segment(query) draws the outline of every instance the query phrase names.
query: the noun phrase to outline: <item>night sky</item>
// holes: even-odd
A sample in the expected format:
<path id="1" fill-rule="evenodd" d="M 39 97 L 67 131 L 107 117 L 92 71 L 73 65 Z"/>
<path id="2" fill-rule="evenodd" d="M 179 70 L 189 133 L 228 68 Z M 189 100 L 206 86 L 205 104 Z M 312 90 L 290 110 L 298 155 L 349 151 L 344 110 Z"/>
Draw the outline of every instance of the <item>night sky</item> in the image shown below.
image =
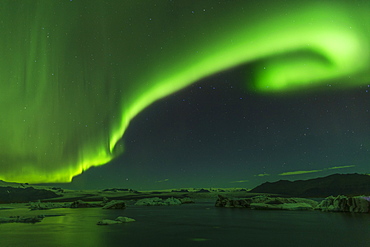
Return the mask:
<path id="1" fill-rule="evenodd" d="M 369 105 L 370 85 L 370 22 L 368 1 L 338 1 L 334 4 L 328 1 L 262 1 L 126 1 L 64 0 L 12 1 L 1 1 L 0 22 L 2 57 L 0 63 L 1 89 L 0 108 L 0 179 L 7 181 L 41 183 L 71 182 L 60 187 L 85 189 L 114 187 L 139 189 L 154 189 L 200 187 L 236 187 L 251 188 L 263 182 L 284 179 L 292 180 L 319 177 L 335 173 L 369 173 L 370 131 Z"/>
<path id="2" fill-rule="evenodd" d="M 308 93 L 298 92 L 263 95 L 243 88 L 243 84 L 248 74 L 248 68 L 242 67 L 209 77 L 153 104 L 136 117 L 128 129 L 124 139 L 125 153 L 107 165 L 91 169 L 74 179 L 70 188 L 94 188 L 113 187 L 144 189 L 231 187 L 252 188 L 266 181 L 309 179 L 336 173 L 369 173 L 370 141 L 368 135 L 370 131 L 370 85 L 359 86 L 350 90 L 339 90 L 333 85 L 328 84 Z"/>

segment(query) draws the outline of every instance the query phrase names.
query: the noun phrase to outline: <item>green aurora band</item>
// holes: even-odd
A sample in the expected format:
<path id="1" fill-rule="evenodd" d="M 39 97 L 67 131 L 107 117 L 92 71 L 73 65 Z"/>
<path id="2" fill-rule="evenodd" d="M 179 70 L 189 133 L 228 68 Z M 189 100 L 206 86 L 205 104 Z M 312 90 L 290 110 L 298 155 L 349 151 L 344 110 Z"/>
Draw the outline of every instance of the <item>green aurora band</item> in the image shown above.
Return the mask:
<path id="1" fill-rule="evenodd" d="M 1 50 L 0 81 L 0 179 L 7 181 L 36 183 L 45 182 L 67 182 L 90 167 L 107 163 L 123 151 L 120 140 L 132 119 L 153 102 L 217 72 L 248 63 L 252 64 L 255 69 L 255 79 L 247 85 L 260 92 L 276 92 L 290 90 L 303 90 L 325 83 L 339 83 L 344 87 L 357 86 L 369 82 L 370 46 L 370 1 L 243 1 L 218 1 L 180 0 L 176 1 L 128 0 L 2 0 L 0 4 L 0 44 Z"/>

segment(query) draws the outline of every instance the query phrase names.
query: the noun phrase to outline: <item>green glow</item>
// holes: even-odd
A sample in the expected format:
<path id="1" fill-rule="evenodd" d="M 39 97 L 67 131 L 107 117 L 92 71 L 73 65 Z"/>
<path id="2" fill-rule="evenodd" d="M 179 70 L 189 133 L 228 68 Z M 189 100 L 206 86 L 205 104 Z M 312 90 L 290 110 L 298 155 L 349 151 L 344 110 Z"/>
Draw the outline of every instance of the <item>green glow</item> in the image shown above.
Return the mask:
<path id="1" fill-rule="evenodd" d="M 229 183 L 245 183 L 250 181 L 248 180 L 241 180 L 237 181 L 232 181 Z"/>
<path id="2" fill-rule="evenodd" d="M 327 169 L 331 170 L 335 169 L 339 169 L 350 168 L 355 167 L 355 165 L 349 165 L 345 166 L 339 166 L 327 168 Z"/>
<path id="3" fill-rule="evenodd" d="M 263 177 L 266 176 L 270 176 L 270 174 L 262 173 L 264 174 L 259 174 L 253 176 Z"/>
<path id="4" fill-rule="evenodd" d="M 339 166 L 327 168 L 325 168 L 318 170 L 302 171 L 285 172 L 277 175 L 281 175 L 284 176 L 287 175 L 297 175 L 309 173 L 313 173 L 325 171 L 329 170 L 338 169 L 351 168 L 356 166 L 354 165 L 348 165 L 346 166 Z"/>
<path id="5" fill-rule="evenodd" d="M 42 0 L 2 0 L 0 11 L 1 50 L 0 71 L 0 111 L 2 115 L 0 122 L 0 180 L 20 182 L 66 182 L 90 167 L 105 164 L 123 151 L 118 142 L 134 117 L 153 102 L 185 87 L 205 77 L 226 69 L 246 63 L 255 63 L 255 82 L 249 85 L 261 92 L 295 90 L 322 83 L 345 81 L 347 86 L 369 82 L 370 49 L 369 18 L 370 5 L 366 2 L 354 1 L 349 4 L 339 1 L 327 3 L 320 1 L 263 1 L 225 1 L 221 3 L 214 1 L 158 1 Z"/>
<path id="6" fill-rule="evenodd" d="M 297 175 L 310 173 L 314 173 L 324 171 L 322 170 L 312 170 L 308 171 L 301 171 L 285 172 L 277 175 L 285 176 L 288 175 Z"/>

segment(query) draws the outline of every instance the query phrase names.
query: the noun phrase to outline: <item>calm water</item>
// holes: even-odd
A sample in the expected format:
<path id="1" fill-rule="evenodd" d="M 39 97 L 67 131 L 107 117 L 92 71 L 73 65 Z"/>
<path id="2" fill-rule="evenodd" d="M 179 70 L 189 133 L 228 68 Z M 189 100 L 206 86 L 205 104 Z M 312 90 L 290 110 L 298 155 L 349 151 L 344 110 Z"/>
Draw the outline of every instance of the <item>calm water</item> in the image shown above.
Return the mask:
<path id="1" fill-rule="evenodd" d="M 211 203 L 207 203 L 165 207 L 144 207 L 130 206 L 125 210 L 103 210 L 99 208 L 85 209 L 56 209 L 45 211 L 34 211 L 30 212 L 24 209 L 6 210 L 0 210 L 0 216 L 11 215 L 40 214 L 53 215 L 61 214 L 65 216 L 47 217 L 40 223 L 30 224 L 13 223 L 9 224 L 0 224 L 0 247 L 15 246 L 99 246 L 142 246 L 230 246 L 234 244 L 241 246 L 295 246 L 313 246 L 338 247 L 342 246 L 361 247 L 370 246 L 370 215 L 358 214 L 326 213 L 315 211 L 262 211 L 243 209 L 217 208 Z M 125 216 L 135 218 L 137 222 L 104 226 L 99 226 L 95 223 L 102 219 L 113 219 L 119 216 Z"/>

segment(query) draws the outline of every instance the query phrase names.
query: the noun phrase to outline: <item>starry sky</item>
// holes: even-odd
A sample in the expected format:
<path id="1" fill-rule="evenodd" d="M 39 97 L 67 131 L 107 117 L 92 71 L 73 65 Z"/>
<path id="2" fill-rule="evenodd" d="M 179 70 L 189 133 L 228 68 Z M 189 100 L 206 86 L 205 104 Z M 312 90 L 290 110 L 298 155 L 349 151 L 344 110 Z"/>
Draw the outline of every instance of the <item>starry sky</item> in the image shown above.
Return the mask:
<path id="1" fill-rule="evenodd" d="M 225 187 L 252 188 L 266 181 L 276 181 L 281 179 L 294 180 L 320 177 L 335 173 L 369 173 L 370 140 L 368 136 L 370 129 L 370 85 L 359 86 L 350 90 L 339 90 L 335 85 L 327 84 L 311 92 L 262 95 L 243 88 L 244 77 L 248 77 L 248 68 L 242 67 L 209 77 L 153 104 L 136 117 L 128 129 L 124 139 L 126 152 L 105 166 L 90 169 L 83 174 L 74 178 L 69 188 L 101 188 L 101 183 L 108 187 L 119 187 L 141 189 L 149 189 L 217 187 Z"/>
<path id="2" fill-rule="evenodd" d="M 370 32 L 369 3 L 365 1 L 346 2 L 310 1 L 297 3 L 288 1 L 144 1 L 39 0 L 26 2 L 9 0 L 1 2 L 0 28 L 5 35 L 0 38 L 3 56 L 0 63 L 1 88 L 0 111 L 4 117 L 0 122 L 0 179 L 7 181 L 38 183 L 72 182 L 61 186 L 80 189 L 116 187 L 139 189 L 155 189 L 193 187 L 235 187 L 252 188 L 262 182 L 283 179 L 304 179 L 336 173 L 368 173 L 370 142 L 369 138 Z"/>

